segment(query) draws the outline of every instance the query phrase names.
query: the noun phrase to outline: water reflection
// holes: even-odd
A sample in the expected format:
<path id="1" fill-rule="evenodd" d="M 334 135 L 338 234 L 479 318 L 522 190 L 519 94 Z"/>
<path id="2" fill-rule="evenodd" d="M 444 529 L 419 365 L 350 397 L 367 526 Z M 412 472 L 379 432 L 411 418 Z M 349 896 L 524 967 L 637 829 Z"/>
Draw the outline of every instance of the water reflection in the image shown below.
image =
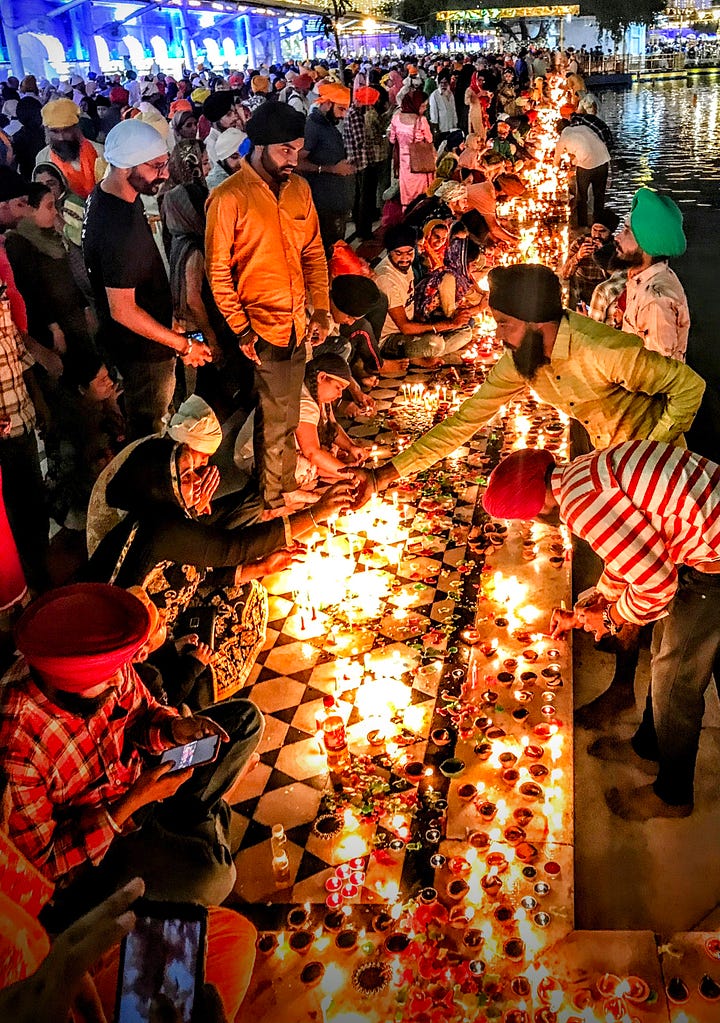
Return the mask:
<path id="1" fill-rule="evenodd" d="M 680 205 L 720 208 L 720 125 L 718 117 L 718 98 L 720 94 L 720 79 L 713 77 L 699 81 L 681 80 L 636 84 L 628 92 L 614 93 L 606 92 L 601 97 L 600 115 L 612 129 L 616 142 L 613 176 L 608 189 L 609 203 L 622 215 L 628 211 L 632 194 L 643 184 L 668 190 Z"/>

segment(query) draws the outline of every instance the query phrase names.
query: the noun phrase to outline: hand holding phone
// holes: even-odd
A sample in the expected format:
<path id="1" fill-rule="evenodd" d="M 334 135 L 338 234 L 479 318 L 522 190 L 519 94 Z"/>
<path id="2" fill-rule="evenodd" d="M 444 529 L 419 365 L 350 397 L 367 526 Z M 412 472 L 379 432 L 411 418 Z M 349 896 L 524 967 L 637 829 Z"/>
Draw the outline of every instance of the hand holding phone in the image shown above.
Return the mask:
<path id="1" fill-rule="evenodd" d="M 167 773 L 170 774 L 210 763 L 216 759 L 219 751 L 220 736 L 215 734 L 180 745 L 167 750 L 162 754 L 161 764 L 169 763 L 173 765 Z"/>
<path id="2" fill-rule="evenodd" d="M 134 929 L 126 936 L 121 947 L 115 1018 L 118 1023 L 152 1023 L 159 1019 L 168 1019 L 176 1023 L 191 1023 L 196 1000 L 202 991 L 206 950 L 207 909 L 195 904 L 149 902 L 142 899 L 135 907 L 136 921 Z"/>

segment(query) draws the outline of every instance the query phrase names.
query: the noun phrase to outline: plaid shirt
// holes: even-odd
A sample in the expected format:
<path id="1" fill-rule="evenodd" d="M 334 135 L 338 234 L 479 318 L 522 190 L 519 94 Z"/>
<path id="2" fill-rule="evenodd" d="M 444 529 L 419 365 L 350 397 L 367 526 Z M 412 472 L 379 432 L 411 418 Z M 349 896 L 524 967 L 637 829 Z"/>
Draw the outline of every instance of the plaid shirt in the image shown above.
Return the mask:
<path id="1" fill-rule="evenodd" d="M 366 144 L 369 164 L 381 162 L 387 158 L 389 151 L 386 136 L 387 126 L 373 107 L 366 112 L 365 120 Z"/>
<path id="2" fill-rule="evenodd" d="M 589 235 L 585 234 L 577 238 L 570 247 L 565 265 L 563 269 L 572 271 L 567 276 L 575 279 L 579 282 L 593 287 L 607 278 L 607 273 L 595 260 L 592 256 L 579 257 L 578 253 L 584 242 L 588 239 Z"/>
<path id="3" fill-rule="evenodd" d="M 625 620 L 642 625 L 662 617 L 677 590 L 677 565 L 687 565 L 704 572 L 720 572 L 720 466 L 685 449 L 649 441 L 632 441 L 602 452 L 580 457 L 569 465 L 556 468 L 551 475 L 551 487 L 560 507 L 560 515 L 574 533 L 583 538 L 606 563 L 597 589 L 608 599 L 617 599 L 617 613 Z"/>
<path id="4" fill-rule="evenodd" d="M 365 116 L 364 108 L 352 105 L 342 123 L 342 133 L 348 160 L 352 163 L 356 170 L 360 171 L 366 168 L 369 162 L 366 141 Z"/>
<path id="5" fill-rule="evenodd" d="M 9 415 L 11 422 L 10 438 L 18 437 L 35 428 L 35 411 L 22 374 L 34 365 L 34 360 L 27 351 L 13 320 L 6 285 L 0 283 L 0 417 Z"/>
<path id="6" fill-rule="evenodd" d="M 37 686 L 24 659 L 20 658 L 0 683 L 0 745 L 10 801 L 9 835 L 20 851 L 50 880 L 64 882 L 80 867 L 100 862 L 116 835 L 107 817 L 114 803 L 128 791 L 140 775 L 143 763 L 137 746 L 157 755 L 173 745 L 166 725 L 178 715 L 154 701 L 130 665 L 124 668 L 122 682 L 87 720 L 52 702 Z"/>
<path id="7" fill-rule="evenodd" d="M 597 285 L 593 293 L 588 312 L 589 317 L 597 321 L 620 329 L 623 317 L 623 310 L 618 308 L 618 301 L 626 290 L 627 282 L 627 270 L 620 270 L 615 272 L 606 280 Z"/>

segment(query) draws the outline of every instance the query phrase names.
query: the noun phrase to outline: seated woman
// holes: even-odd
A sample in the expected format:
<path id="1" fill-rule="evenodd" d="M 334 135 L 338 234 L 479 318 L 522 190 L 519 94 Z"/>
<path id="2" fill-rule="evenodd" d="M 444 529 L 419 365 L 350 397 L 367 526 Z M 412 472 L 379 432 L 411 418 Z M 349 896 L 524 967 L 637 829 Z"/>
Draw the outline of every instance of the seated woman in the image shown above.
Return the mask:
<path id="1" fill-rule="evenodd" d="M 292 544 L 339 509 L 350 505 L 351 484 L 341 483 L 326 493 L 312 510 L 233 530 L 205 524 L 200 520 L 210 512 L 212 499 L 219 482 L 219 470 L 168 436 L 145 439 L 133 449 L 106 487 L 107 503 L 128 513 L 102 540 L 90 560 L 85 577 L 93 581 L 112 582 L 124 587 L 141 586 L 159 608 L 164 609 L 170 628 L 190 605 L 208 607 L 215 611 L 215 652 L 210 666 L 213 678 L 213 703 L 233 695 L 245 682 L 264 641 L 267 618 L 267 594 L 257 579 L 286 567 L 292 556 Z"/>
<path id="2" fill-rule="evenodd" d="M 415 302 L 416 318 L 428 323 L 455 317 L 460 310 L 480 310 L 484 303 L 484 296 L 477 286 L 473 274 L 484 267 L 484 261 L 479 245 L 467 237 L 458 234 L 449 242 L 443 266 L 420 281 L 415 290 Z"/>
<path id="3" fill-rule="evenodd" d="M 423 226 L 421 238 L 416 249 L 416 255 L 413 265 L 413 271 L 416 283 L 429 273 L 442 267 L 449 238 L 449 224 L 444 220 L 437 218 L 432 218 Z"/>
<path id="4" fill-rule="evenodd" d="M 352 380 L 352 375 L 349 366 L 340 356 L 328 353 L 320 355 L 307 364 L 301 398 L 299 423 L 295 435 L 299 452 L 297 473 L 298 485 L 307 487 L 317 478 L 333 481 L 346 478 L 348 466 L 361 464 L 369 452 L 363 447 L 355 444 L 334 418 L 333 403 L 339 399 Z"/>

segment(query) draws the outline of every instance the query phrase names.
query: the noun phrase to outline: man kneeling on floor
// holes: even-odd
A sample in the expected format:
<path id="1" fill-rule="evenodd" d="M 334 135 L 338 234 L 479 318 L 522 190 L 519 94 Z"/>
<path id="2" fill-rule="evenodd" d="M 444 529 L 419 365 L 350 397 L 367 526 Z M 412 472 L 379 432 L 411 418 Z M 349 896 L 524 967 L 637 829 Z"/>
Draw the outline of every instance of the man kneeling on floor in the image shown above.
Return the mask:
<path id="1" fill-rule="evenodd" d="M 555 613 L 556 635 L 577 626 L 600 636 L 617 633 L 628 623 L 654 623 L 650 690 L 641 725 L 629 742 L 608 735 L 595 741 L 587 751 L 603 759 L 630 763 L 658 776 L 653 784 L 625 791 L 612 788 L 605 795 L 612 812 L 628 820 L 687 817 L 693 810 L 694 774 L 704 711 L 704 698 L 720 649 L 720 466 L 689 451 L 653 441 L 638 440 L 578 458 L 570 464 L 557 466 L 549 451 L 529 449 L 512 452 L 491 474 L 482 504 L 493 518 L 565 522 L 574 533 L 584 539 L 605 562 L 595 600 L 571 614 Z"/>
<path id="2" fill-rule="evenodd" d="M 135 596 L 119 588 L 100 584 L 79 584 L 50 591 L 29 607 L 18 623 L 15 639 L 21 655 L 0 684 L 0 768 L 5 777 L 9 835 L 22 853 L 57 886 L 56 916 L 47 918 L 54 930 L 75 918 L 131 876 L 143 874 L 149 898 L 220 904 L 230 891 L 235 875 L 227 837 L 230 813 L 224 798 L 251 757 L 262 736 L 263 720 L 259 710 L 248 700 L 232 699 L 206 709 L 202 716 L 184 716 L 155 702 L 131 666 L 134 654 L 147 639 L 151 624 L 147 610 Z M 220 738 L 216 760 L 203 766 L 174 771 L 158 758 L 167 750 L 212 735 Z"/>

